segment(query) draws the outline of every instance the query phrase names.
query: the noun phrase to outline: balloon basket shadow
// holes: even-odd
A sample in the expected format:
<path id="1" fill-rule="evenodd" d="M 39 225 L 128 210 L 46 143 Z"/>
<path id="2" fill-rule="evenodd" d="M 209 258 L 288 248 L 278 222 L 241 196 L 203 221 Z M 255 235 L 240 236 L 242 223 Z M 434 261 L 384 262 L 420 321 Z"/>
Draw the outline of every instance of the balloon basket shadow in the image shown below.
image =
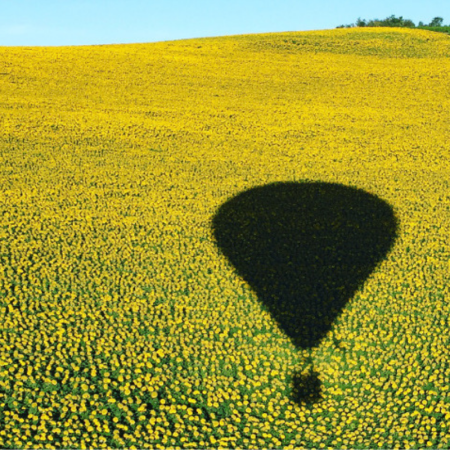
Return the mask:
<path id="1" fill-rule="evenodd" d="M 291 387 L 290 400 L 296 403 L 300 406 L 305 406 L 310 407 L 314 404 L 318 403 L 323 399 L 322 394 L 322 388 L 318 372 L 311 368 L 308 373 L 299 372 L 295 372 L 292 378 Z"/>

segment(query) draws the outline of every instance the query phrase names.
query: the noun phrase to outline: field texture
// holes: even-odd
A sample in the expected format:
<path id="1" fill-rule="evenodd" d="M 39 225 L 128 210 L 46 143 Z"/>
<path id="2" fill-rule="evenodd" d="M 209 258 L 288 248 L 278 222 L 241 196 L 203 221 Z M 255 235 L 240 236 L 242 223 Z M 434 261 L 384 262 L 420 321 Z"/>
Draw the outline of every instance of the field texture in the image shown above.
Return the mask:
<path id="1" fill-rule="evenodd" d="M 450 37 L 423 30 L 372 28 L 241 36 L 134 45 L 0 49 L 0 448 L 206 447 L 411 448 L 450 448 L 450 189 Z"/>

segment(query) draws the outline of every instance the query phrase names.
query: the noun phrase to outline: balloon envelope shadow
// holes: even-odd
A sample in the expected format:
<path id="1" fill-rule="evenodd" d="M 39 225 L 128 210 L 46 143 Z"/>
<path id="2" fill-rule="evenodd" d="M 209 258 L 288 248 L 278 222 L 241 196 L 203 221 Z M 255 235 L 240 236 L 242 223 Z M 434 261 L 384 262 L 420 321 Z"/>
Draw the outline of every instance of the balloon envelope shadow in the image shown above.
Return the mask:
<path id="1" fill-rule="evenodd" d="M 344 307 L 391 248 L 397 235 L 398 222 L 391 206 L 379 198 L 362 190 L 334 183 L 316 182 L 280 182 L 249 189 L 230 199 L 220 206 L 212 220 L 213 233 L 218 246 L 240 275 L 253 289 L 264 306 L 296 346 L 302 349 L 312 348 L 318 345 Z M 320 397 L 320 385 L 316 372 L 312 371 L 310 376 L 295 375 L 293 394 L 295 400 L 300 403 L 317 401 Z"/>

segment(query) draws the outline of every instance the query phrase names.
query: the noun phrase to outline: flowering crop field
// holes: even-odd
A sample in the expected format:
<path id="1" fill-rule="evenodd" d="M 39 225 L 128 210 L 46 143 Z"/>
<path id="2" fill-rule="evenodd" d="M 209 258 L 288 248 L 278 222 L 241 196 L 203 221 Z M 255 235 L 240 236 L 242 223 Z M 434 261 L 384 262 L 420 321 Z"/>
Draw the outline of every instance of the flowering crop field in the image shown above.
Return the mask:
<path id="1" fill-rule="evenodd" d="M 67 47 L 0 47 L 0 448 L 41 448 L 450 448 L 450 145 L 450 36 L 423 30 L 361 28 L 197 39 L 147 44 Z"/>

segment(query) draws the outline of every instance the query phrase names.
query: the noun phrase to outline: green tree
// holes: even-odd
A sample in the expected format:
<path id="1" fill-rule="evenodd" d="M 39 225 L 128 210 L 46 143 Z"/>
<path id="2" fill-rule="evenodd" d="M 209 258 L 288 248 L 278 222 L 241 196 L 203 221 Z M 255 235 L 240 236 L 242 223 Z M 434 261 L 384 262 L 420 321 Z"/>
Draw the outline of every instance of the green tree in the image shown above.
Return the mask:
<path id="1" fill-rule="evenodd" d="M 428 26 L 433 27 L 439 27 L 443 26 L 443 18 L 439 17 L 435 17 L 429 24 Z"/>
<path id="2" fill-rule="evenodd" d="M 363 21 L 365 26 L 378 27 L 405 27 L 414 28 L 415 26 L 414 22 L 409 19 L 405 19 L 404 20 L 402 16 L 398 17 L 394 16 L 396 15 L 391 15 L 383 20 L 375 19 L 368 21 L 369 22 Z"/>

